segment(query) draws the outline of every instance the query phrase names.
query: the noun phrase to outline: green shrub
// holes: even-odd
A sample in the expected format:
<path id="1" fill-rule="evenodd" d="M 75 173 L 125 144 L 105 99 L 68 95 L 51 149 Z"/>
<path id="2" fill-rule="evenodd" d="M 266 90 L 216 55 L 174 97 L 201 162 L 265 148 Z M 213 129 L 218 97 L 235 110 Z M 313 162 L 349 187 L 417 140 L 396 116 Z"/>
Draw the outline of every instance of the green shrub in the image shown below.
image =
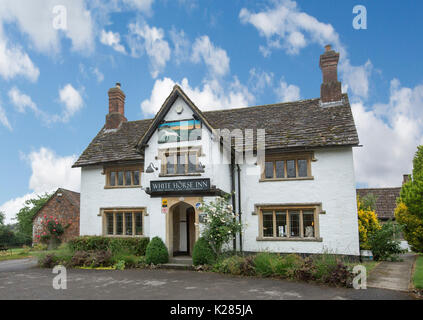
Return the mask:
<path id="1" fill-rule="evenodd" d="M 111 253 L 108 249 L 107 251 L 103 250 L 99 250 L 95 251 L 78 251 L 73 254 L 70 260 L 70 266 L 90 267 L 94 268 L 99 267 L 105 267 L 110 266 L 112 261 L 111 258 Z"/>
<path id="2" fill-rule="evenodd" d="M 82 236 L 73 239 L 68 242 L 68 244 L 72 251 L 94 251 L 98 250 L 105 251 L 110 250 L 113 254 L 122 251 L 128 252 L 131 254 L 141 256 L 145 255 L 147 246 L 149 242 L 148 238 L 133 237 L 133 238 L 106 237 L 100 236 Z"/>
<path id="3" fill-rule="evenodd" d="M 124 270 L 125 268 L 125 261 L 123 260 L 121 260 L 117 262 L 114 266 L 115 269 L 118 270 Z"/>
<path id="4" fill-rule="evenodd" d="M 245 258 L 240 256 L 235 255 L 230 257 L 222 259 L 219 263 L 216 264 L 216 266 L 215 270 L 219 272 L 226 273 L 234 275 L 239 275 L 243 274 L 243 269 L 242 267 L 245 263 Z"/>
<path id="5" fill-rule="evenodd" d="M 210 265 L 214 263 L 216 258 L 215 254 L 211 247 L 205 238 L 201 237 L 195 242 L 192 255 L 193 263 L 195 266 L 200 265 Z"/>
<path id="6" fill-rule="evenodd" d="M 378 261 L 383 260 L 393 259 L 397 255 L 403 253 L 400 245 L 400 241 L 395 239 L 396 233 L 401 231 L 399 226 L 394 224 L 394 223 L 390 221 L 384 224 L 383 224 L 381 229 L 376 231 L 370 236 L 369 241 L 370 246 L 373 254 L 374 259 Z"/>
<path id="7" fill-rule="evenodd" d="M 257 273 L 263 276 L 277 276 L 285 278 L 290 278 L 294 277 L 295 270 L 299 268 L 303 263 L 303 259 L 298 255 L 294 254 L 290 254 L 283 256 L 277 254 L 264 252 L 257 254 L 254 260 L 255 268 Z"/>
<path id="8" fill-rule="evenodd" d="M 313 277 L 318 280 L 322 279 L 322 280 L 336 268 L 338 264 L 338 260 L 336 256 L 332 254 L 329 254 L 325 253 L 323 254 L 314 256 L 312 259 L 312 263 L 314 267 L 312 272 L 314 272 Z"/>
<path id="9" fill-rule="evenodd" d="M 149 264 L 160 264 L 167 263 L 169 259 L 168 251 L 165 245 L 162 240 L 158 237 L 154 237 L 148 245 L 147 244 L 146 252 L 145 257 L 146 255 L 146 262 Z"/>
<path id="10" fill-rule="evenodd" d="M 120 261 L 124 261 L 127 268 L 134 268 L 138 266 L 139 258 L 141 258 L 137 256 L 132 254 L 127 251 L 120 251 L 120 252 L 113 254 L 113 255 L 111 260 L 113 264 L 117 264 Z"/>

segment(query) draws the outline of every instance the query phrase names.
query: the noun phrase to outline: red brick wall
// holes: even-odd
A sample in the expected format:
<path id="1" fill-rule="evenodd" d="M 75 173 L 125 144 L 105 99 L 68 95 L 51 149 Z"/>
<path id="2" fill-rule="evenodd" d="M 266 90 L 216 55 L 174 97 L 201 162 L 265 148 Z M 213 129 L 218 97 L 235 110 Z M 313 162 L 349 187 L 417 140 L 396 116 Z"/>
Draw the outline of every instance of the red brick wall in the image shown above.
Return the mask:
<path id="1" fill-rule="evenodd" d="M 54 194 L 54 197 L 48 201 L 48 202 L 38 213 L 35 217 L 33 221 L 33 241 L 35 244 L 39 240 L 34 236 L 37 234 L 37 230 L 42 230 L 41 223 L 45 216 L 49 218 L 53 216 L 53 219 L 57 218 L 60 223 L 65 227 L 69 223 L 70 223 L 69 227 L 65 229 L 65 231 L 61 238 L 64 243 L 75 237 L 79 236 L 80 217 L 79 216 L 79 208 L 75 208 L 72 204 L 64 195 L 60 197 Z"/>

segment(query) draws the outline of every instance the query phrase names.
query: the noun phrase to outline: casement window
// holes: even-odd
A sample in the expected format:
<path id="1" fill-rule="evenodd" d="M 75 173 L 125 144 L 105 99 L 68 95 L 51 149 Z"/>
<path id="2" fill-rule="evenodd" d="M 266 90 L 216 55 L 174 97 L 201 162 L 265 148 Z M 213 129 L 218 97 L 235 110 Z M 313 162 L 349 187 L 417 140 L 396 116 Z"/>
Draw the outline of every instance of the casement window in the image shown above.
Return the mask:
<path id="1" fill-rule="evenodd" d="M 104 210 L 103 216 L 104 218 L 104 225 L 103 234 L 107 236 L 143 236 L 143 222 L 144 210 L 140 209 L 116 210 L 111 209 L 109 210 Z"/>
<path id="2" fill-rule="evenodd" d="M 111 188 L 139 187 L 141 184 L 141 173 L 142 169 L 139 167 L 123 167 L 121 168 L 108 168 L 105 170 L 106 174 L 106 187 Z"/>
<path id="3" fill-rule="evenodd" d="M 318 208 L 314 207 L 261 207 L 259 210 L 259 217 L 260 221 L 259 226 L 259 238 L 265 240 L 266 238 L 277 239 L 313 239 L 319 238 L 318 221 Z"/>
<path id="4" fill-rule="evenodd" d="M 204 171 L 198 158 L 201 156 L 201 149 L 196 147 L 189 148 L 169 149 L 164 150 L 160 150 L 161 158 L 162 162 L 161 169 L 161 176 L 186 175 L 195 175 L 199 174 Z"/>
<path id="5" fill-rule="evenodd" d="M 311 164 L 312 154 L 299 154 L 297 155 L 284 155 L 278 156 L 276 155 L 266 156 L 263 167 L 262 172 L 261 181 L 275 180 L 284 180 L 307 179 L 312 179 L 311 168 Z"/>

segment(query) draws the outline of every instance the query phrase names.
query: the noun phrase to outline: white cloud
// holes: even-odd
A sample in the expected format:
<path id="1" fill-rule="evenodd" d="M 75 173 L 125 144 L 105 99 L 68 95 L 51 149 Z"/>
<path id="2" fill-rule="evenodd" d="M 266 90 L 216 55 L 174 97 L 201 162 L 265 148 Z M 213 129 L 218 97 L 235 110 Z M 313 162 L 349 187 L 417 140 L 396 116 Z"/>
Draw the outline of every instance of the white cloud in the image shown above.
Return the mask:
<path id="1" fill-rule="evenodd" d="M 362 148 L 356 148 L 354 154 L 357 183 L 366 184 L 372 187 L 400 186 L 403 174 L 411 173 L 413 157 L 418 145 L 423 144 L 423 84 L 412 88 L 401 87 L 399 81 L 395 79 L 391 81 L 390 98 L 388 104 L 377 104 L 368 109 L 362 102 L 353 103 L 352 108 Z"/>
<path id="2" fill-rule="evenodd" d="M 120 42 L 120 36 L 118 32 L 114 33 L 111 31 L 105 32 L 107 31 L 103 30 L 101 31 L 100 42 L 104 44 L 104 45 L 111 46 L 115 51 L 126 54 L 126 51 L 124 47 Z"/>
<path id="3" fill-rule="evenodd" d="M 60 39 L 62 35 L 71 40 L 73 50 L 84 53 L 92 51 L 94 46 L 94 24 L 90 12 L 86 9 L 85 0 L 49 0 L 37 1 L 16 0 L 12 1 L 0 1 L 0 24 L 15 23 L 21 32 L 27 35 L 34 48 L 41 52 L 48 53 L 57 53 L 60 49 Z M 66 9 L 66 18 L 67 26 L 63 31 L 53 27 L 53 22 L 57 21 L 59 14 L 52 11 L 54 7 L 61 5 Z"/>
<path id="4" fill-rule="evenodd" d="M 12 199 L 4 203 L 0 207 L 0 211 L 5 212 L 7 223 L 11 221 L 19 210 L 23 207 L 26 200 L 33 198 L 38 194 L 40 195 L 46 192 L 51 192 L 60 187 L 76 191 L 80 190 L 80 168 L 71 168 L 71 167 L 78 157 L 76 155 L 66 156 L 58 156 L 53 150 L 43 147 L 36 151 L 34 151 L 22 157 L 30 165 L 32 172 L 29 182 L 29 186 L 30 192 L 23 196 Z"/>
<path id="5" fill-rule="evenodd" d="M 193 62 L 198 63 L 203 60 L 205 64 L 209 67 L 210 73 L 213 75 L 221 76 L 226 75 L 229 71 L 229 64 L 230 60 L 225 50 L 215 46 L 210 40 L 209 37 L 204 35 L 196 39 L 193 45 L 191 58 Z"/>
<path id="6" fill-rule="evenodd" d="M 187 77 L 181 81 L 180 86 L 184 91 L 200 110 L 205 111 L 228 108 L 244 107 L 254 102 L 254 96 L 250 93 L 246 87 L 242 85 L 236 77 L 235 77 L 232 82 L 226 85 L 222 85 L 216 80 L 205 80 L 202 87 L 190 87 Z M 171 91 L 176 82 L 169 78 L 165 77 L 166 78 L 156 80 L 150 98 L 145 100 L 141 104 L 141 109 L 145 115 L 154 115 L 160 108 Z"/>
<path id="7" fill-rule="evenodd" d="M 183 61 L 188 60 L 186 59 L 190 56 L 191 44 L 183 30 L 178 31 L 174 28 L 172 28 L 170 32 L 169 31 L 171 42 L 172 40 L 173 46 L 173 53 L 174 59 L 177 64 L 179 64 Z"/>
<path id="8" fill-rule="evenodd" d="M 274 74 L 271 72 L 266 72 L 262 70 L 257 70 L 256 68 L 252 68 L 249 72 L 250 75 L 248 83 L 252 88 L 253 91 L 260 93 L 265 89 L 265 87 L 271 86 L 273 82 Z"/>
<path id="9" fill-rule="evenodd" d="M 92 68 L 91 70 L 94 75 L 96 76 L 97 80 L 98 84 L 99 83 L 103 82 L 104 78 L 104 74 L 97 68 Z"/>
<path id="10" fill-rule="evenodd" d="M 71 84 L 66 84 L 63 88 L 59 90 L 59 96 L 61 103 L 63 103 L 65 107 L 63 121 L 66 122 L 78 111 L 82 108 L 83 104 L 83 100 L 80 94 Z"/>
<path id="11" fill-rule="evenodd" d="M 155 0 L 122 0 L 124 4 L 125 4 L 133 8 L 145 13 L 149 13 L 151 12 L 151 8 L 154 1 Z"/>
<path id="12" fill-rule="evenodd" d="M 7 224 L 12 223 L 16 223 L 15 217 L 19 210 L 24 207 L 26 201 L 37 197 L 37 193 L 28 193 L 26 195 L 12 199 L 4 203 L 0 206 L 0 211 L 5 213 L 5 223 Z"/>
<path id="13" fill-rule="evenodd" d="M 21 92 L 18 88 L 14 87 L 13 88 L 9 90 L 8 94 L 11 101 L 14 106 L 18 112 L 22 113 L 26 113 L 26 109 L 30 109 L 35 112 L 38 113 L 39 111 L 36 104 L 32 101 L 31 97 Z"/>
<path id="14" fill-rule="evenodd" d="M 156 78 L 161 71 L 165 68 L 167 62 L 170 58 L 171 51 L 168 42 L 164 38 L 164 32 L 162 28 L 151 27 L 145 23 L 140 23 L 136 22 L 129 25 L 130 34 L 128 40 L 132 56 L 137 57 L 141 56 L 145 52 L 150 59 L 151 69 L 151 74 L 153 78 Z"/>
<path id="15" fill-rule="evenodd" d="M 20 47 L 16 45 L 12 45 L 3 34 L 1 24 L 0 26 L 0 74 L 4 79 L 9 80 L 17 76 L 22 76 L 33 82 L 37 80 L 40 72 L 38 68 L 34 65 L 32 61 L 27 54 Z"/>
<path id="16" fill-rule="evenodd" d="M 344 89 L 350 89 L 353 94 L 363 98 L 367 98 L 369 86 L 369 79 L 372 69 L 372 64 L 368 60 L 364 65 L 358 66 L 352 66 L 348 56 L 347 51 L 341 42 L 339 35 L 335 30 L 332 25 L 321 22 L 314 17 L 303 12 L 299 9 L 296 2 L 291 0 L 275 0 L 273 8 L 268 8 L 257 13 L 252 13 L 247 8 L 242 8 L 239 15 L 241 23 L 253 25 L 258 31 L 261 36 L 265 37 L 267 46 L 260 46 L 259 49 L 265 57 L 270 55 L 272 49 L 282 49 L 291 55 L 298 54 L 302 49 L 311 44 L 317 44 L 322 47 L 327 44 L 332 44 L 334 48 L 340 52 L 340 63 L 339 67 L 344 83 Z"/>
<path id="17" fill-rule="evenodd" d="M 288 102 L 295 101 L 300 99 L 300 88 L 297 86 L 290 84 L 289 84 L 283 79 L 281 79 L 278 86 L 274 90 L 278 98 L 281 102 Z"/>
<path id="18" fill-rule="evenodd" d="M 0 105 L 0 123 L 4 126 L 11 131 L 12 131 L 12 127 L 8 119 L 5 111 L 1 104 Z"/>

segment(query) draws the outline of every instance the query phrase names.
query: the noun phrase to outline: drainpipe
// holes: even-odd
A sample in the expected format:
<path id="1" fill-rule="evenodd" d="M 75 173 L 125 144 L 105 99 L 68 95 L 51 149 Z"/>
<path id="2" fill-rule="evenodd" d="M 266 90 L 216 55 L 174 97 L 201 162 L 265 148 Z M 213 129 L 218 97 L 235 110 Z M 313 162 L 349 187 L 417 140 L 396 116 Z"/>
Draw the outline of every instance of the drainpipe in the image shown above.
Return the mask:
<path id="1" fill-rule="evenodd" d="M 239 218 L 239 222 L 242 223 L 242 219 L 241 218 L 242 214 L 241 205 L 241 182 L 240 175 L 241 169 L 239 165 L 240 164 L 237 164 L 238 182 L 238 208 Z M 242 237 L 242 233 L 241 231 L 239 236 L 240 242 L 240 250 L 241 254 L 243 252 Z"/>
<path id="2" fill-rule="evenodd" d="M 235 196 L 235 174 L 234 160 L 232 156 L 231 157 L 231 162 L 230 166 L 231 172 L 231 192 L 232 204 L 233 212 L 237 212 L 235 210 L 236 201 Z M 234 235 L 233 242 L 233 248 L 235 252 L 236 250 L 236 235 Z"/>

